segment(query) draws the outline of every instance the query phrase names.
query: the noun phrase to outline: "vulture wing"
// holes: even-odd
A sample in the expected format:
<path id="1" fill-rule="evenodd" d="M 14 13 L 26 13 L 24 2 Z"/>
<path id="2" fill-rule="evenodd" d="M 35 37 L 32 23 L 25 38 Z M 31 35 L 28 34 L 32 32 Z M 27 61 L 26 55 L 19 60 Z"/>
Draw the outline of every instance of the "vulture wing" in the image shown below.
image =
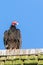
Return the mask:
<path id="1" fill-rule="evenodd" d="M 10 28 L 9 30 L 4 32 L 4 44 L 6 49 L 19 49 L 21 46 L 22 41 L 21 40 L 21 33 L 19 29 L 17 29 L 12 32 L 12 30 Z"/>
<path id="2" fill-rule="evenodd" d="M 18 29 L 16 30 L 17 38 L 16 36 L 17 40 L 17 44 L 18 48 L 21 48 L 22 39 L 21 38 L 21 33 L 20 29 Z"/>

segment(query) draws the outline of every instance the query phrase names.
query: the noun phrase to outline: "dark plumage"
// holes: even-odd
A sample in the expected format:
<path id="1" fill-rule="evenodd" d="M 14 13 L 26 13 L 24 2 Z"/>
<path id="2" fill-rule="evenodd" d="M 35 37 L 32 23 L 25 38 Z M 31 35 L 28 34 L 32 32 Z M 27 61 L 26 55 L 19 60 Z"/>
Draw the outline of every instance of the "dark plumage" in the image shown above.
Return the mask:
<path id="1" fill-rule="evenodd" d="M 4 45 L 6 49 L 19 49 L 21 46 L 22 41 L 21 40 L 21 34 L 20 29 L 18 29 L 17 30 L 16 25 L 11 25 L 10 29 L 4 32 Z"/>

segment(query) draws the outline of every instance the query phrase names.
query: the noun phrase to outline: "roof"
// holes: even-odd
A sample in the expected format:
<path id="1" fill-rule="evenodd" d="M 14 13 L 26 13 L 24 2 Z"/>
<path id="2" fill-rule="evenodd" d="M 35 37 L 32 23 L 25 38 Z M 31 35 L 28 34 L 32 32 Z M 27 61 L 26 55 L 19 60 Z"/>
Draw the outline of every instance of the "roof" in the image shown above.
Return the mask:
<path id="1" fill-rule="evenodd" d="M 12 50 L 0 50 L 0 55 L 28 55 L 35 54 L 33 55 L 38 54 L 43 54 L 43 49 L 14 49 Z"/>
<path id="2" fill-rule="evenodd" d="M 0 65 L 43 65 L 43 49 L 18 49 L 16 50 L 0 50 Z M 12 52 L 12 53 L 11 54 L 11 52 Z"/>

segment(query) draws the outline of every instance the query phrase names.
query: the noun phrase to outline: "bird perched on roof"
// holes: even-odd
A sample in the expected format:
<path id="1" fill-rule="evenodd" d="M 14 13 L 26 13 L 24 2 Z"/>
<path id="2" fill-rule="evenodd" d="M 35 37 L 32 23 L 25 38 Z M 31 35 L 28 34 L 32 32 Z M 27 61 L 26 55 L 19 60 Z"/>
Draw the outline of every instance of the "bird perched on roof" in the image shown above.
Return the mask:
<path id="1" fill-rule="evenodd" d="M 10 27 L 7 31 L 4 32 L 4 45 L 6 49 L 20 49 L 21 47 L 22 40 L 21 39 L 21 33 L 20 29 L 19 29 L 15 26 L 19 24 L 17 23 L 19 22 L 13 21 Z"/>

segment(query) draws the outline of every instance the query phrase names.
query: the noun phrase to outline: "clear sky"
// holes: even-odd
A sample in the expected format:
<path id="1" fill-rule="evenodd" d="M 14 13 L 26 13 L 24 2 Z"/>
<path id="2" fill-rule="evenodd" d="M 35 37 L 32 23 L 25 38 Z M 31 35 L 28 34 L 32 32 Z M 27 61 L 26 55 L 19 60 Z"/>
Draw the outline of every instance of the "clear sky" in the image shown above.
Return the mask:
<path id="1" fill-rule="evenodd" d="M 43 48 L 43 0 L 0 0 L 0 49 L 5 49 L 4 46 L 3 37 L 5 29 L 6 30 L 8 30 L 11 24 L 11 22 L 15 20 L 19 22 L 19 25 L 17 27 L 21 30 L 22 38 L 22 48 L 21 46 L 22 49 L 35 48 Z"/>

